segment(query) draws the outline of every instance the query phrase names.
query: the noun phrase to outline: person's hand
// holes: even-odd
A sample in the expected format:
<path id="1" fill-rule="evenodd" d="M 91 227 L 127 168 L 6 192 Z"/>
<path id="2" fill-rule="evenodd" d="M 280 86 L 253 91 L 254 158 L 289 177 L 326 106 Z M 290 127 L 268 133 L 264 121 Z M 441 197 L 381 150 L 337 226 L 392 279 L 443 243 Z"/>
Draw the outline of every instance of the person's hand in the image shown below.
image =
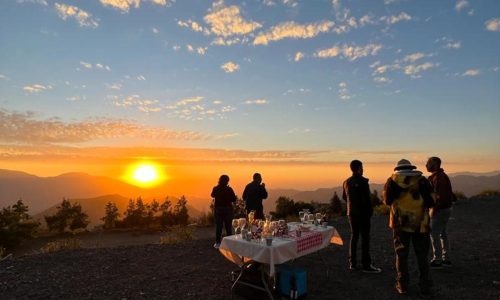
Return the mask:
<path id="1" fill-rule="evenodd" d="M 261 184 L 262 187 L 265 187 L 265 183 L 263 181 Z"/>
<path id="2" fill-rule="evenodd" d="M 432 218 L 434 214 L 434 208 L 430 208 L 429 211 L 429 217 Z"/>

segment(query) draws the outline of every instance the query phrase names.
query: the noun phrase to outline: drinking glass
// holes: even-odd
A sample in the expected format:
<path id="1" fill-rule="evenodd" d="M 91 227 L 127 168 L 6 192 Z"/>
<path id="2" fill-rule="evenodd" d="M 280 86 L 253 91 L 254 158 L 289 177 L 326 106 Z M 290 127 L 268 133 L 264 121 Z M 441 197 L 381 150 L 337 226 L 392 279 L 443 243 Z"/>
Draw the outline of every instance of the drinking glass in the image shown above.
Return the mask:
<path id="1" fill-rule="evenodd" d="M 238 224 L 241 232 L 242 230 L 243 232 L 243 230 L 245 227 L 246 223 L 246 219 L 245 218 L 241 218 L 239 219 L 238 220 Z"/>
<path id="2" fill-rule="evenodd" d="M 323 219 L 323 214 L 319 213 L 316 213 L 315 217 L 316 215 L 317 224 L 320 225 L 321 225 L 321 223 Z"/>
<path id="3" fill-rule="evenodd" d="M 232 222 L 232 226 L 234 230 L 234 231 L 235 236 L 237 233 L 237 229 L 239 226 L 239 220 L 237 219 L 233 219 Z"/>
<path id="4" fill-rule="evenodd" d="M 305 219 L 304 220 L 305 216 L 305 211 L 301 210 L 299 213 L 299 217 L 301 221 L 301 223 L 304 223 Z"/>
<path id="5" fill-rule="evenodd" d="M 307 214 L 307 219 L 308 223 L 313 224 L 314 222 L 314 214 Z"/>

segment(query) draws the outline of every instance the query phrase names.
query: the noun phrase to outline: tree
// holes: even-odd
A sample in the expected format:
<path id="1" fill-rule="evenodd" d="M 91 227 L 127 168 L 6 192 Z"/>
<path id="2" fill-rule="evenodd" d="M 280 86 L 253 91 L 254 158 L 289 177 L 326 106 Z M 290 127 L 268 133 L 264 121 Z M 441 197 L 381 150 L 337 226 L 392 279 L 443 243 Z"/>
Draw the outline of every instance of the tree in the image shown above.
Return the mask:
<path id="1" fill-rule="evenodd" d="M 24 240 L 32 238 L 36 232 L 40 224 L 40 223 L 32 219 L 32 218 L 28 213 L 29 209 L 20 198 L 11 208 L 10 206 L 3 208 L 0 214 L 0 247 L 11 248 L 16 246 Z"/>
<path id="2" fill-rule="evenodd" d="M 340 216 L 342 213 L 342 204 L 337 192 L 334 192 L 334 194 L 332 198 L 330 199 L 330 203 L 329 212 L 334 216 Z"/>
<path id="3" fill-rule="evenodd" d="M 174 208 L 174 217 L 175 215 L 176 224 L 181 225 L 187 225 L 189 217 L 188 213 L 187 204 L 187 200 L 185 196 L 181 196 Z"/>
<path id="4" fill-rule="evenodd" d="M 156 215 L 159 209 L 159 202 L 154 199 L 153 198 L 152 202 L 147 205 L 146 206 L 146 214 L 144 222 L 146 227 L 146 228 L 150 228 L 151 225 L 154 221 Z"/>
<path id="5" fill-rule="evenodd" d="M 275 216 L 278 218 L 285 218 L 291 215 L 296 215 L 297 213 L 295 209 L 295 204 L 293 199 L 287 197 L 281 196 L 276 200 L 276 207 Z"/>
<path id="6" fill-rule="evenodd" d="M 106 229 L 110 229 L 115 228 L 117 220 L 120 215 L 120 214 L 117 207 L 115 203 L 111 202 L 106 203 L 105 212 L 105 216 L 100 220 L 104 221 L 104 228 Z"/>
<path id="7" fill-rule="evenodd" d="M 53 215 L 49 216 L 45 216 L 45 219 L 50 231 L 57 231 L 62 234 L 68 226 L 71 231 L 78 229 L 82 229 L 86 228 L 89 223 L 87 214 L 83 212 L 80 204 L 76 202 L 72 204 L 69 200 L 63 198 L 61 205 L 57 207 L 57 212 Z"/>
<path id="8" fill-rule="evenodd" d="M 159 217 L 160 219 L 160 226 L 163 227 L 167 227 L 172 225 L 175 223 L 174 216 L 172 212 L 172 204 L 168 197 L 166 197 L 164 201 L 160 206 L 159 208 L 159 212 L 161 213 Z"/>

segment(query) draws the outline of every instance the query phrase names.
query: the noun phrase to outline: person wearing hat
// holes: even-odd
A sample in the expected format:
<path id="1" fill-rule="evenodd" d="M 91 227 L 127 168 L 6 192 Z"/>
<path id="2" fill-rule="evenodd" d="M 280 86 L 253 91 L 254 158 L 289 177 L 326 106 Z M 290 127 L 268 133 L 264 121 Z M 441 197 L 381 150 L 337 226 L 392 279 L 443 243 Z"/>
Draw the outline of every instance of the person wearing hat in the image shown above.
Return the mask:
<path id="1" fill-rule="evenodd" d="M 361 249 L 362 255 L 362 271 L 366 273 L 380 273 L 382 269 L 372 266 L 369 247 L 370 239 L 371 216 L 373 215 L 373 210 L 371 202 L 371 195 L 367 177 L 363 177 L 363 166 L 361 161 L 357 160 L 353 160 L 350 164 L 350 168 L 352 172 L 352 176 L 347 179 L 343 184 L 343 198 L 346 202 L 347 208 L 347 214 L 349 221 L 351 231 L 349 247 L 349 269 L 354 271 L 357 267 L 357 244 L 360 234 L 362 245 Z"/>
<path id="2" fill-rule="evenodd" d="M 232 235 L 232 225 L 233 211 L 232 204 L 238 199 L 233 190 L 228 184 L 230 179 L 228 175 L 221 175 L 218 182 L 218 185 L 214 187 L 212 191 L 211 196 L 214 200 L 214 213 L 216 225 L 216 240 L 214 246 L 214 248 L 218 249 L 220 245 L 222 238 L 222 229 L 224 225 L 226 232 L 226 236 Z"/>
<path id="3" fill-rule="evenodd" d="M 430 247 L 429 211 L 434 205 L 434 201 L 431 194 L 432 188 L 428 180 L 422 174 L 409 160 L 401 159 L 394 169 L 394 173 L 386 182 L 383 195 L 385 204 L 390 206 L 390 213 L 389 226 L 393 231 L 393 238 L 396 257 L 395 267 L 397 272 L 396 283 L 396 289 L 399 294 L 406 294 L 409 284 L 408 258 L 410 250 L 410 243 L 412 243 L 416 257 L 420 275 L 419 282 L 420 292 L 423 294 L 429 294 L 432 283 L 429 272 L 429 267 L 428 258 Z"/>
<path id="4" fill-rule="evenodd" d="M 428 178 L 432 186 L 435 203 L 430 223 L 431 223 L 431 242 L 433 253 L 433 257 L 430 263 L 430 267 L 433 269 L 439 269 L 443 267 L 451 267 L 452 264 L 449 258 L 449 242 L 447 232 L 447 226 L 451 213 L 452 203 L 457 200 L 452 190 L 450 179 L 441 167 L 441 159 L 438 157 L 430 157 L 428 160 L 426 165 L 427 171 L 432 173 Z"/>

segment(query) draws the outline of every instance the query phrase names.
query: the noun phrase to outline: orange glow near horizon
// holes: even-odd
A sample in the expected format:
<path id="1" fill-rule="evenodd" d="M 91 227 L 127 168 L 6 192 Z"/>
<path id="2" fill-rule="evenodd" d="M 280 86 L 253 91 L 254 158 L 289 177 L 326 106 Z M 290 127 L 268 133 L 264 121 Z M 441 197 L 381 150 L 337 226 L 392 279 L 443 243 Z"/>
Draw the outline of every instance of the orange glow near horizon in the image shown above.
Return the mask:
<path id="1" fill-rule="evenodd" d="M 157 186 L 161 184 L 166 181 L 167 177 L 164 171 L 160 168 L 158 164 L 148 161 L 143 161 L 130 165 L 127 169 L 127 171 L 122 179 L 129 183 L 143 188 L 149 188 Z"/>

